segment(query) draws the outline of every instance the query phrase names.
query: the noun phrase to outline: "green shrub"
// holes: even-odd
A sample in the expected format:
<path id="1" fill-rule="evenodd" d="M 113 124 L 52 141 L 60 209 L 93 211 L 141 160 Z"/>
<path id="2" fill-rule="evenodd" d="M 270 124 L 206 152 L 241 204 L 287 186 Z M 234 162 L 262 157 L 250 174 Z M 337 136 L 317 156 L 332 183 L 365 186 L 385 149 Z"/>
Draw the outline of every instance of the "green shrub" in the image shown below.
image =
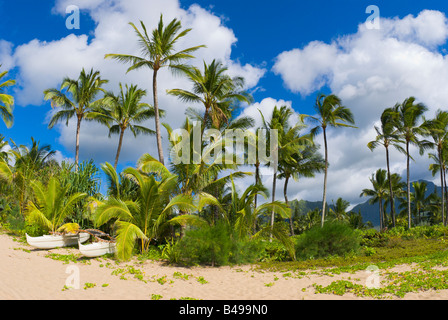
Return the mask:
<path id="1" fill-rule="evenodd" d="M 334 221 L 328 222 L 322 227 L 320 226 L 315 226 L 300 236 L 297 241 L 296 246 L 296 256 L 302 259 L 317 258 L 321 258 L 329 256 L 339 255 L 339 256 L 358 251 L 360 247 L 360 235 L 348 225 L 341 222 Z"/>
<path id="2" fill-rule="evenodd" d="M 178 255 L 179 260 L 187 264 L 220 266 L 223 265 L 248 263 L 256 261 L 261 255 L 263 246 L 260 241 L 239 239 L 229 229 L 227 224 L 223 223 L 219 223 L 213 226 L 208 226 L 186 232 L 185 236 L 181 240 L 176 243 L 172 249 L 172 256 Z"/>

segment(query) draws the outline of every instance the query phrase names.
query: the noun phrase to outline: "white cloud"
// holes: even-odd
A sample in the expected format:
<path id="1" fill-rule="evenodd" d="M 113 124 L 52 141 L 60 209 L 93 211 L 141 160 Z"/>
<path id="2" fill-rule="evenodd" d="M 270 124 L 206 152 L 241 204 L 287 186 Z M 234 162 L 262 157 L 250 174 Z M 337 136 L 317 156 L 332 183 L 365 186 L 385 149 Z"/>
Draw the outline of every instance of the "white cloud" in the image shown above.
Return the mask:
<path id="1" fill-rule="evenodd" d="M 89 14 L 95 23 L 95 31 L 85 30 L 85 34 L 78 36 L 72 34 L 63 38 L 49 42 L 41 41 L 37 39 L 18 46 L 13 53 L 9 52 L 19 70 L 20 89 L 17 95 L 17 105 L 43 105 L 43 91 L 48 88 L 58 87 L 64 77 L 76 78 L 82 68 L 99 70 L 103 78 L 111 80 L 104 88 L 117 92 L 119 82 L 136 84 L 147 90 L 146 101 L 152 104 L 152 72 L 148 69 L 125 73 L 128 67 L 113 60 L 104 60 L 104 54 L 111 53 L 140 54 L 137 38 L 134 31 L 128 23 L 133 22 L 141 29 L 139 19 L 144 22 L 149 32 L 156 27 L 162 12 L 166 24 L 176 17 L 181 20 L 183 28 L 192 28 L 192 31 L 178 42 L 178 49 L 205 44 L 207 49 L 201 49 L 195 53 L 196 58 L 191 63 L 202 68 L 203 61 L 210 63 L 212 59 L 218 59 L 228 66 L 230 75 L 246 77 L 246 88 L 254 87 L 267 70 L 248 64 L 242 64 L 231 59 L 232 47 L 237 40 L 233 31 L 222 24 L 220 18 L 197 5 L 193 5 L 187 10 L 181 9 L 178 0 L 120 0 L 112 1 L 58 0 L 54 6 L 53 13 L 64 15 L 67 5 L 77 5 L 83 14 Z M 115 155 L 117 143 L 115 137 L 107 138 L 107 129 L 98 124 L 82 122 L 80 138 L 80 159 L 92 158 L 112 161 Z M 191 84 L 186 78 L 173 76 L 169 70 L 160 70 L 158 77 L 159 104 L 166 112 L 166 120 L 174 128 L 180 126 L 185 118 L 184 112 L 188 106 L 174 97 L 165 95 L 167 89 L 178 88 L 191 89 Z M 156 155 L 155 138 L 143 136 L 136 139 L 130 134 L 125 136 L 124 146 L 120 159 L 124 161 L 135 160 L 146 151 Z M 67 128 L 63 123 L 56 128 L 60 133 L 59 141 L 69 150 L 74 150 L 75 125 L 73 120 Z M 153 119 L 146 124 L 154 130 Z M 4 49 L 8 46 L 0 44 L 0 56 Z M 65 28 L 65 24 L 61 24 L 61 28 Z M 81 32 L 85 27 L 81 24 Z"/>
<path id="2" fill-rule="evenodd" d="M 283 79 L 285 86 L 293 92 L 306 95 L 327 86 L 342 99 L 344 104 L 353 111 L 358 129 L 337 129 L 329 131 L 329 156 L 330 166 L 328 180 L 328 198 L 333 199 L 342 196 L 353 202 L 365 201 L 356 198 L 363 188 L 370 187 L 369 176 L 379 168 L 385 168 L 385 150 L 380 147 L 372 153 L 366 146 L 367 142 L 374 139 L 376 135 L 373 126 L 385 108 L 390 107 L 410 96 L 415 96 L 419 102 L 425 103 L 429 109 L 426 117 L 431 117 L 438 108 L 445 108 L 448 97 L 448 56 L 437 50 L 437 46 L 444 45 L 448 38 L 448 28 L 447 19 L 444 14 L 438 11 L 423 10 L 417 17 L 410 15 L 403 18 L 381 18 L 381 30 L 368 30 L 362 23 L 355 34 L 346 35 L 335 40 L 329 44 L 318 41 L 311 42 L 300 49 L 292 49 L 277 56 L 273 71 Z M 320 176 L 315 179 L 291 186 L 291 196 L 295 192 L 298 197 L 316 200 L 321 200 L 323 180 Z M 411 179 L 433 179 L 427 169 L 430 162 L 426 156 L 420 157 L 414 147 L 412 154 L 416 160 L 411 166 Z M 406 169 L 405 156 L 395 151 L 391 151 L 392 172 L 404 174 Z M 323 145 L 321 136 L 316 139 Z"/>

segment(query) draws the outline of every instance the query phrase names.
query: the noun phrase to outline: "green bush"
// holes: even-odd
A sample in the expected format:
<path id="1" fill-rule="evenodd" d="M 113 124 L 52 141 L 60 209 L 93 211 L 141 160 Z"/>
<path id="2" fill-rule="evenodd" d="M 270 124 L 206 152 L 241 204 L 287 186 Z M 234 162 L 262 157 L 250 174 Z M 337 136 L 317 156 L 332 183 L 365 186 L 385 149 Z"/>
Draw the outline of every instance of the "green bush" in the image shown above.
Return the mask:
<path id="1" fill-rule="evenodd" d="M 218 266 L 232 264 L 239 264 L 253 262 L 258 259 L 261 254 L 262 246 L 259 241 L 239 239 L 230 231 L 227 224 L 223 223 L 219 223 L 213 226 L 208 226 L 186 232 L 185 236 L 173 246 L 171 256 L 179 255 L 179 260 L 184 263 L 196 265 L 207 265 Z"/>
<path id="2" fill-rule="evenodd" d="M 327 222 L 323 227 L 319 226 L 315 226 L 300 236 L 296 243 L 296 256 L 301 259 L 320 258 L 337 255 L 341 256 L 350 253 L 359 251 L 360 245 L 360 234 L 354 230 L 348 225 L 342 222 L 333 221 L 331 222 Z"/>

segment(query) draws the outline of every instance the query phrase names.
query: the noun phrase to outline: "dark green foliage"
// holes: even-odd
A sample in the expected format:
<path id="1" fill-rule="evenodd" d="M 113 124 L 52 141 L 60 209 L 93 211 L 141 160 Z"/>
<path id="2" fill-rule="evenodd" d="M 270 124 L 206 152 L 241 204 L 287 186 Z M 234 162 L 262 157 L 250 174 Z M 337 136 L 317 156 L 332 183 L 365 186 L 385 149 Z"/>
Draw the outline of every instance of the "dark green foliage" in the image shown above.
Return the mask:
<path id="1" fill-rule="evenodd" d="M 359 233 L 354 231 L 350 226 L 342 222 L 332 221 L 326 223 L 323 227 L 317 226 L 312 228 L 299 237 L 296 246 L 296 256 L 303 259 L 314 258 L 319 258 L 337 255 L 344 255 L 353 252 L 357 252 L 360 247 L 360 240 Z"/>
<path id="2" fill-rule="evenodd" d="M 185 263 L 190 264 L 204 264 L 213 266 L 254 262 L 261 254 L 262 246 L 260 242 L 256 241 L 242 240 L 235 237 L 229 229 L 227 224 L 223 223 L 219 223 L 213 226 L 208 226 L 186 232 L 185 236 L 176 244 L 176 249 L 180 254 L 180 260 Z"/>

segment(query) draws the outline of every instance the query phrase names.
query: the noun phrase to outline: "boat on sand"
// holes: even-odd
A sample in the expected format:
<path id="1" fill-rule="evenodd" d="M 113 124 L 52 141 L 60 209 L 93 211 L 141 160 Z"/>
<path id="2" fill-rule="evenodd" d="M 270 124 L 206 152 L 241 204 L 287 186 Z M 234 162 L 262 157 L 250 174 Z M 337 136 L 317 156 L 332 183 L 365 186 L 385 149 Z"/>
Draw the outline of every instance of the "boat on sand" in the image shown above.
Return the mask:
<path id="1" fill-rule="evenodd" d="M 114 254 L 116 249 L 116 245 L 115 242 L 95 242 L 85 245 L 78 243 L 80 253 L 85 256 L 88 257 L 98 257 L 107 254 Z"/>
<path id="2" fill-rule="evenodd" d="M 78 242 L 78 247 L 81 254 L 87 257 L 98 257 L 107 254 L 114 254 L 116 249 L 116 244 L 115 240 L 106 233 L 99 230 L 92 229 L 83 230 L 91 235 L 92 235 L 95 241 L 89 244 L 84 245 Z"/>
<path id="3" fill-rule="evenodd" d="M 57 234 L 45 235 L 38 237 L 32 237 L 26 234 L 26 239 L 28 244 L 33 247 L 40 249 L 51 249 L 61 247 L 72 246 L 77 244 L 86 242 L 89 238 L 90 234 L 82 232 L 75 234 Z"/>

